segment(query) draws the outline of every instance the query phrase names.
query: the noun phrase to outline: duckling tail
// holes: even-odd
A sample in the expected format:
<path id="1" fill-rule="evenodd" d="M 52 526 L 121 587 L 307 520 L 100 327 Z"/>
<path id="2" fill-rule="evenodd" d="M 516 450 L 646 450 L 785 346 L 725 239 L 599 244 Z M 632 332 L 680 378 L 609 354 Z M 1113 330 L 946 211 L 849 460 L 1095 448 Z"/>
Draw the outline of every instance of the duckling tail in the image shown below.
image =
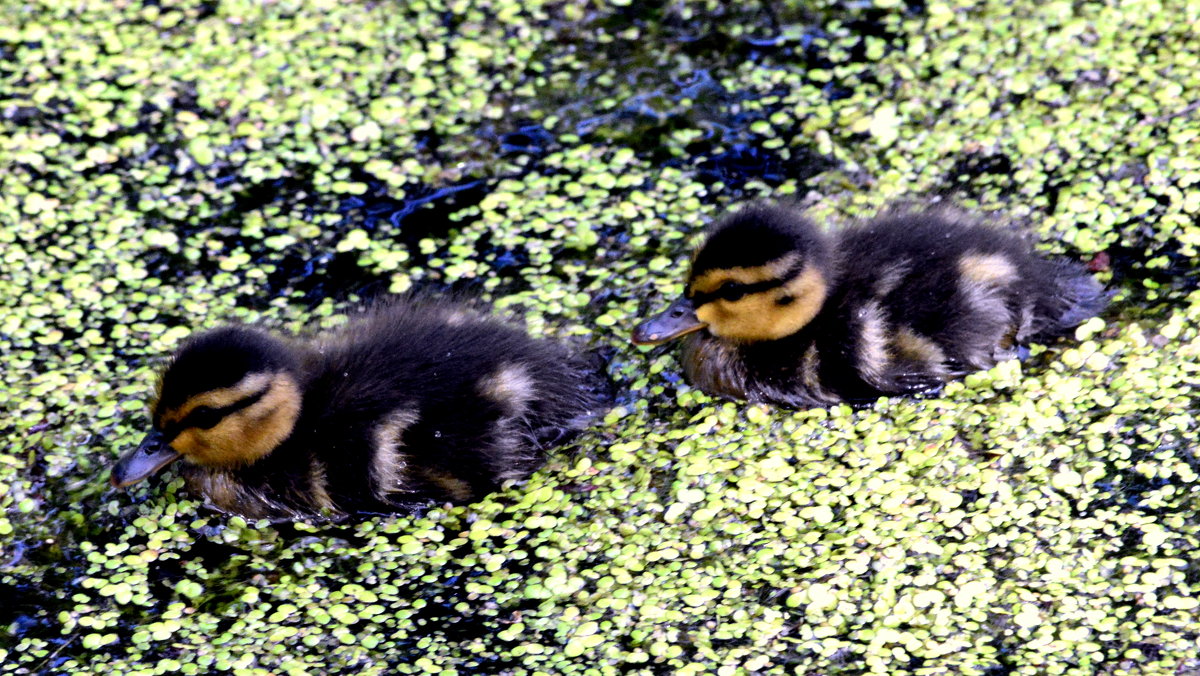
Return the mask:
<path id="1" fill-rule="evenodd" d="M 1053 261 L 1047 292 L 1043 297 L 1034 322 L 1032 340 L 1039 341 L 1060 337 L 1105 309 L 1115 292 L 1106 290 L 1101 283 L 1075 262 L 1061 259 Z"/>
<path id="2" fill-rule="evenodd" d="M 608 359 L 602 349 L 578 352 L 570 356 L 573 377 L 570 396 L 554 401 L 559 407 L 559 416 L 541 420 L 544 424 L 532 429 L 532 440 L 537 448 L 547 450 L 565 442 L 600 418 L 614 403 L 615 387 L 607 372 Z"/>

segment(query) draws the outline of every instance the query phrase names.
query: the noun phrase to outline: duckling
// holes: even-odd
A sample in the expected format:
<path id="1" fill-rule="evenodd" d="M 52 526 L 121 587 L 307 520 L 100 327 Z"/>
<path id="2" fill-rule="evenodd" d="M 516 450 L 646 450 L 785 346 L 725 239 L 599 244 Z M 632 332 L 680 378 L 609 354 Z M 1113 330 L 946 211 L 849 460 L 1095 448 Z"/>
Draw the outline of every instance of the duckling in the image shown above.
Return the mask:
<path id="1" fill-rule="evenodd" d="M 433 501 L 467 502 L 494 490 L 505 480 L 525 478 L 543 463 L 544 452 L 586 426 L 606 403 L 608 382 L 591 360 L 553 342 L 536 339 L 458 303 L 430 298 L 410 298 L 381 303 L 337 331 L 305 340 L 275 335 L 251 326 L 226 326 L 192 336 L 184 342 L 162 374 L 151 412 L 152 429 L 139 446 L 120 459 L 112 470 L 111 484 L 120 488 L 147 478 L 180 458 L 189 489 L 204 496 L 217 509 L 254 518 L 286 519 L 306 516 L 405 511 Z"/>
<path id="2" fill-rule="evenodd" d="M 888 211 L 867 222 L 829 234 L 788 208 L 757 203 L 732 213 L 712 226 L 693 258 L 683 297 L 635 328 L 631 339 L 637 344 L 660 344 L 683 337 L 682 361 L 687 379 L 700 389 L 724 397 L 796 407 L 811 407 L 936 390 L 946 381 L 1025 353 L 1025 345 L 1061 336 L 1105 307 L 1110 297 L 1081 264 L 1042 258 L 1019 237 L 948 209 Z"/>

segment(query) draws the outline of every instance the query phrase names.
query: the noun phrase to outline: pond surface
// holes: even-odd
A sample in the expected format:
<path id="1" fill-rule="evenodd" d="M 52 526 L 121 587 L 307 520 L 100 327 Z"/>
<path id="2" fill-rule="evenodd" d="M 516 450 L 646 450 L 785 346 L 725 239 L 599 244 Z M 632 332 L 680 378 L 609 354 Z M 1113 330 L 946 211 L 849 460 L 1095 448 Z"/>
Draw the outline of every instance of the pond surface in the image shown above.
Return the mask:
<path id="1" fill-rule="evenodd" d="M 753 673 L 1174 674 L 1199 672 L 1200 582 L 1196 436 L 1200 301 L 1196 269 L 1200 174 L 1196 10 L 1142 2 L 784 2 L 780 3 L 419 1 L 400 4 L 311 2 L 6 3 L 0 51 L 0 431 L 0 670 L 4 673 Z M 478 294 L 534 333 L 579 341 L 604 353 L 621 395 L 609 415 L 528 481 L 471 506 L 337 524 L 258 524 L 208 511 L 170 475 L 124 494 L 108 487 L 107 468 L 146 430 L 145 404 L 165 355 L 192 330 L 238 319 L 285 330 L 332 325 L 358 301 L 414 288 Z M 816 219 L 842 224 L 896 202 L 951 201 L 1031 231 L 1045 251 L 1086 262 L 1119 293 L 1110 312 L 1074 337 L 948 387 L 939 397 L 797 412 L 719 402 L 686 386 L 674 353 L 630 346 L 631 326 L 678 290 L 694 236 L 728 206 L 762 196 L 797 201 Z"/>

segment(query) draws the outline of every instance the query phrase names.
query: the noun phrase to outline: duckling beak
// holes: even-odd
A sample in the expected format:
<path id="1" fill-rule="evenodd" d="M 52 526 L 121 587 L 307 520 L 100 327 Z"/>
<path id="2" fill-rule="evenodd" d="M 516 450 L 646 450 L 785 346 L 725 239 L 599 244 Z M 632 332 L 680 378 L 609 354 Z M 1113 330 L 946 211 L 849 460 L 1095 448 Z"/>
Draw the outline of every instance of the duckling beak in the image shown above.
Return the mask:
<path id="1" fill-rule="evenodd" d="M 705 328 L 708 325 L 697 318 L 691 301 L 684 296 L 675 301 L 663 312 L 644 321 L 635 328 L 631 337 L 633 343 L 641 345 L 656 345 L 668 342 L 686 334 Z"/>
<path id="2" fill-rule="evenodd" d="M 138 482 L 152 475 L 179 457 L 181 455 L 169 446 L 166 439 L 160 431 L 154 429 L 145 438 L 138 447 L 121 458 L 113 468 L 110 481 L 114 487 L 124 487 Z"/>

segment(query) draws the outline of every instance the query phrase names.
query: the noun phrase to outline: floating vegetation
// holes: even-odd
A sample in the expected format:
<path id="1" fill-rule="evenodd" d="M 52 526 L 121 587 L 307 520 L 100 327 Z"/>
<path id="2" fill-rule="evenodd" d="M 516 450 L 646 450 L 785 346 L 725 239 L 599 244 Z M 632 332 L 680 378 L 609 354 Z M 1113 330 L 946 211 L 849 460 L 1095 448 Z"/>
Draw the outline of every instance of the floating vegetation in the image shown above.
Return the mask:
<path id="1" fill-rule="evenodd" d="M 1199 671 L 1200 603 L 1197 428 L 1200 303 L 1196 271 L 1200 175 L 1196 9 L 1140 0 L 1121 3 L 1000 0 L 738 3 L 457 0 L 369 3 L 224 1 L 5 3 L 0 46 L 0 432 L 0 673 L 750 673 L 1175 674 Z M 170 477 L 122 494 L 105 482 L 109 465 L 141 436 L 155 368 L 191 330 L 240 319 L 289 330 L 334 316 L 359 298 L 415 287 L 481 294 L 538 335 L 570 336 L 606 350 L 622 397 L 606 419 L 527 481 L 471 506 L 337 524 L 247 522 L 208 511 Z M 674 355 L 627 344 L 636 316 L 677 286 L 693 236 L 728 204 L 768 195 L 802 201 L 816 219 L 854 219 L 896 199 L 936 193 L 1025 224 L 1048 251 L 1087 261 L 1119 290 L 1113 310 L 1069 340 L 950 385 L 940 397 L 795 412 L 718 402 L 683 384 Z"/>

